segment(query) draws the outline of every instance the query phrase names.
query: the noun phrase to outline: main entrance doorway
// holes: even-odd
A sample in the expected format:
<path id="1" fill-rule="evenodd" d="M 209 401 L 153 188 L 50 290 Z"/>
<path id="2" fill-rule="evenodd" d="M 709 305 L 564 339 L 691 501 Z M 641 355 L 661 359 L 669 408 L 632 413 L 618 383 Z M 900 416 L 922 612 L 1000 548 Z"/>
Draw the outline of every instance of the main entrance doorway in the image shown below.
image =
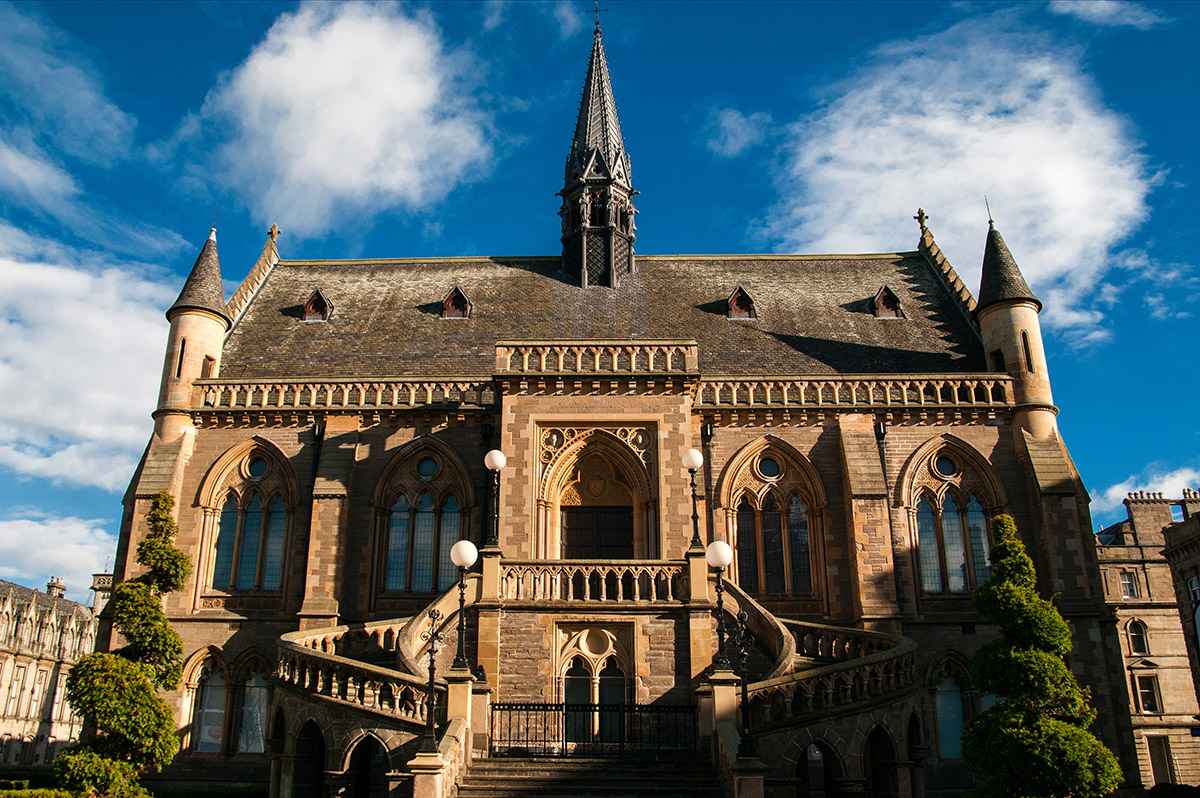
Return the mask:
<path id="1" fill-rule="evenodd" d="M 561 558 L 566 559 L 632 559 L 634 555 L 633 512 L 631 507 L 611 507 L 576 506 L 561 508 Z"/>

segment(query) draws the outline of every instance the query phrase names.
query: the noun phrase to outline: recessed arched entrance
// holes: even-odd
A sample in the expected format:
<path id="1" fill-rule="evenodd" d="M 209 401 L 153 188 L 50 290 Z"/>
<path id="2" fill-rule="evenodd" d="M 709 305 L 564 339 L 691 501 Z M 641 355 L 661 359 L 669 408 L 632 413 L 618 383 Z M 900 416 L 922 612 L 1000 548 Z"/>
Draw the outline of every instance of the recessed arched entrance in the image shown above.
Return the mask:
<path id="1" fill-rule="evenodd" d="M 314 722 L 309 721 L 302 728 L 297 738 L 295 766 L 293 781 L 293 798 L 325 798 L 325 777 L 326 745 L 324 736 Z"/>
<path id="2" fill-rule="evenodd" d="M 351 755 L 348 769 L 352 778 L 353 798 L 387 798 L 388 788 L 386 777 L 387 765 L 387 756 L 383 747 L 376 738 L 369 735 L 358 742 Z"/>
<path id="3" fill-rule="evenodd" d="M 656 509 L 650 463 L 652 438 L 648 428 L 579 428 L 543 428 L 542 470 L 539 489 L 538 526 L 536 556 L 543 558 L 606 560 L 657 557 L 660 547 L 656 530 Z"/>

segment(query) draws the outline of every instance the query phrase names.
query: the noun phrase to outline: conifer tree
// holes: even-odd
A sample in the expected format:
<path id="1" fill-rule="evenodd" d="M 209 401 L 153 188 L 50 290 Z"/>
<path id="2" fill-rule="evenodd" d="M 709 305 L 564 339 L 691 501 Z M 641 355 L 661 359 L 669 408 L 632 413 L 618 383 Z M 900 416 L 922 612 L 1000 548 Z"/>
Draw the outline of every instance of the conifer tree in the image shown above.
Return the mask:
<path id="1" fill-rule="evenodd" d="M 83 716 L 91 733 L 86 741 L 61 754 L 55 761 L 55 772 L 62 786 L 81 793 L 109 798 L 139 798 L 148 795 L 136 782 L 140 774 L 158 771 L 172 760 L 178 748 L 172 709 L 158 694 L 158 689 L 177 689 L 181 676 L 182 642 L 162 610 L 162 596 L 181 588 L 192 566 L 189 560 L 173 543 L 177 528 L 171 514 L 174 498 L 165 492 L 157 494 L 146 517 L 149 531 L 137 548 L 137 562 L 147 569 L 144 574 L 116 585 L 109 603 L 113 624 L 127 644 L 112 653 L 93 653 L 78 660 L 67 676 L 67 695 L 74 710 Z"/>
<path id="2" fill-rule="evenodd" d="M 1087 730 L 1097 715 L 1089 704 L 1090 692 L 1080 687 L 1063 658 L 1072 648 L 1069 627 L 1059 612 L 1036 592 L 1034 568 L 1010 516 L 1001 514 L 992 523 L 991 578 L 972 596 L 976 611 L 1000 625 L 1001 637 L 983 646 L 972 659 L 972 676 L 979 692 L 997 696 L 1000 701 L 971 720 L 963 731 L 963 754 L 986 774 L 987 782 L 973 791 L 974 798 L 1088 798 L 1110 794 L 1123 779 L 1115 756 Z"/>

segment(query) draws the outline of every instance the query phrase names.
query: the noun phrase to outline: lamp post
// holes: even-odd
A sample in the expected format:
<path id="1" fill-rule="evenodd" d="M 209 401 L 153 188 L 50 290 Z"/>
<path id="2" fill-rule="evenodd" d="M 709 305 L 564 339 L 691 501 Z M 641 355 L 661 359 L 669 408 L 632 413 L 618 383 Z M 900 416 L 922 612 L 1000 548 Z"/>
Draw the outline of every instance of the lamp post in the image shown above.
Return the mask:
<path id="1" fill-rule="evenodd" d="M 703 546 L 699 532 L 696 486 L 696 472 L 702 465 L 704 460 L 703 455 L 698 449 L 693 448 L 686 451 L 683 456 L 683 466 L 689 470 L 692 505 L 692 514 L 693 536 L 690 544 L 691 548 L 698 549 Z"/>
<path id="2" fill-rule="evenodd" d="M 485 455 L 484 462 L 486 468 L 492 472 L 492 500 L 493 504 L 492 523 L 485 545 L 489 547 L 498 547 L 499 488 L 500 470 L 506 466 L 506 456 L 499 449 L 492 449 Z"/>
<path id="3" fill-rule="evenodd" d="M 464 540 L 457 541 L 451 549 L 450 556 L 453 563 L 458 567 L 459 575 L 459 596 L 458 641 L 457 653 L 453 664 L 453 668 L 469 668 L 465 650 L 466 625 L 465 618 L 465 601 L 466 579 L 467 570 L 475 563 L 478 557 L 478 551 L 475 545 L 469 540 Z"/>
<path id="4" fill-rule="evenodd" d="M 714 659 L 714 669 L 728 670 L 731 666 L 730 660 L 726 650 L 726 632 L 723 608 L 723 596 L 724 588 L 722 575 L 725 569 L 733 560 L 733 552 L 730 546 L 723 541 L 714 541 L 708 545 L 705 554 L 706 563 L 716 571 L 716 606 L 718 633 L 718 650 L 717 655 Z"/>
<path id="5" fill-rule="evenodd" d="M 429 610 L 430 628 L 420 634 L 421 640 L 429 640 L 429 657 L 428 680 L 426 703 L 427 707 L 426 730 L 420 751 L 424 753 L 438 753 L 435 723 L 436 717 L 437 699 L 435 689 L 435 659 L 437 651 L 437 644 L 444 640 L 444 635 L 436 630 L 438 622 L 443 616 L 441 612 L 435 608 Z"/>
<path id="6" fill-rule="evenodd" d="M 756 744 L 750 733 L 750 707 L 748 697 L 748 671 L 747 664 L 751 636 L 747 630 L 748 613 L 743 610 L 737 614 L 738 626 L 738 634 L 736 639 L 739 661 L 739 670 L 741 681 L 741 715 L 742 727 L 738 750 L 738 758 L 753 758 L 757 756 Z"/>

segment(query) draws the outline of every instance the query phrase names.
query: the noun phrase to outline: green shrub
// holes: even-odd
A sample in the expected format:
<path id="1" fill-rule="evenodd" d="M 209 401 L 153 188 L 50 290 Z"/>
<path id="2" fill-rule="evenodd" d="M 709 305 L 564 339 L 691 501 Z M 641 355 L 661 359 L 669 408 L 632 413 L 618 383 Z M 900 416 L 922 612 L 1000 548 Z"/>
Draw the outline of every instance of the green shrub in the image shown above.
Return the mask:
<path id="1" fill-rule="evenodd" d="M 1018 536 L 1012 518 L 1004 515 L 993 520 L 992 576 L 972 596 L 977 611 L 1000 624 L 1001 637 L 983 646 L 972 660 L 972 676 L 979 692 L 997 696 L 1001 701 L 969 721 L 963 732 L 963 755 L 987 774 L 987 782 L 971 791 L 976 798 L 1090 798 L 1111 793 L 1123 779 L 1115 756 L 1087 730 L 1097 715 L 1089 704 L 1090 692 L 1080 687 L 1061 657 L 1072 649 L 1069 628 L 1054 606 L 1036 593 L 1034 566 Z"/>
<path id="2" fill-rule="evenodd" d="M 6 782 L 0 782 L 0 798 L 78 798 L 74 794 L 66 790 L 37 788 L 33 789 L 5 789 L 2 785 Z"/>
<path id="3" fill-rule="evenodd" d="M 116 584 L 109 606 L 113 623 L 128 644 L 115 652 L 90 654 L 77 661 L 68 674 L 67 690 L 70 703 L 95 730 L 85 742 L 61 753 L 53 763 L 58 784 L 76 793 L 97 798 L 150 798 L 137 781 L 142 773 L 157 772 L 171 762 L 179 746 L 171 707 L 158 695 L 159 689 L 175 689 L 180 682 L 183 647 L 179 635 L 172 629 L 162 607 L 162 596 L 181 588 L 192 567 L 186 556 L 172 544 L 178 528 L 171 516 L 174 499 L 165 492 L 157 495 L 147 516 L 148 532 L 137 548 L 137 562 L 148 570 L 142 576 Z"/>

